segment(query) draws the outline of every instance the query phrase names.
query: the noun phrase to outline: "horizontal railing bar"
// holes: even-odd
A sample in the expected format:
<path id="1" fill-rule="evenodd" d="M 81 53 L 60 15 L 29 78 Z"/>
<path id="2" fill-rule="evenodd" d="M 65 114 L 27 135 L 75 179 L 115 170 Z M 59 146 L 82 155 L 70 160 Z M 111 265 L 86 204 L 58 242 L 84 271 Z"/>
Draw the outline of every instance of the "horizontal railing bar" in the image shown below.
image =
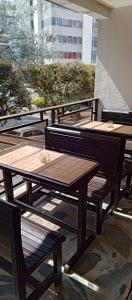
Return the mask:
<path id="1" fill-rule="evenodd" d="M 87 99 L 79 101 L 63 104 L 49 107 L 37 110 L 21 113 L 9 115 L 4 116 L 0 117 L 0 121 L 6 120 L 14 118 L 16 118 L 29 115 L 37 114 L 43 112 L 49 111 L 52 110 L 56 110 L 60 108 L 72 106 L 79 104 L 83 104 L 88 102 L 97 101 L 98 101 L 98 98 L 90 98 L 92 99 Z"/>
<path id="2" fill-rule="evenodd" d="M 12 130 L 21 128 L 33 125 L 44 122 L 47 122 L 49 120 L 46 118 L 44 119 L 42 120 L 44 121 L 38 120 L 39 121 L 30 122 L 18 125 L 16 125 L 9 127 L 1 129 L 0 128 L 0 132 L 6 132 Z"/>
<path id="3" fill-rule="evenodd" d="M 92 109 L 88 107 L 85 108 L 79 109 L 69 112 L 67 112 L 63 114 L 59 114 L 58 117 L 64 117 L 70 115 L 75 114 L 79 112 L 82 112 L 88 110 L 89 111 Z"/>

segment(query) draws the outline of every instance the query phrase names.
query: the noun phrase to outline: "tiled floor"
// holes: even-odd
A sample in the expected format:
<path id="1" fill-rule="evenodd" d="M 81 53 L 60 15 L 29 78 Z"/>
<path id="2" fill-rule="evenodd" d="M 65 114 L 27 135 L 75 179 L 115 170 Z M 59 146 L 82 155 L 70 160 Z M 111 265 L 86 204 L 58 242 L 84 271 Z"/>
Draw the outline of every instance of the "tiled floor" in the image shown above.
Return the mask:
<path id="1" fill-rule="evenodd" d="M 103 227 L 103 234 L 97 237 L 90 247 L 86 250 L 83 256 L 69 274 L 63 274 L 63 281 L 62 286 L 59 291 L 56 291 L 53 286 L 40 298 L 43 300 L 109 300 L 123 300 L 123 295 L 132 277 L 132 200 L 123 199 L 120 202 L 119 207 L 112 217 L 109 217 L 106 221 Z M 55 215 L 74 224 L 76 221 L 76 207 L 69 208 L 69 205 L 54 198 L 50 204 L 45 204 L 44 208 L 51 211 Z M 29 217 L 40 223 L 50 227 L 66 234 L 66 241 L 63 245 L 63 262 L 65 262 L 69 256 L 74 251 L 76 244 L 76 236 L 49 223 L 38 217 L 29 215 Z M 13 283 L 12 278 L 2 271 L 0 271 L 0 300 L 7 300 L 14 299 L 13 294 Z M 52 261 L 50 259 L 47 266 L 44 264 L 38 269 L 37 276 L 41 277 L 46 274 L 47 270 L 51 268 Z M 93 215 L 88 214 L 88 224 L 93 229 L 95 221 Z M 128 300 L 132 300 L 132 296 L 130 296 Z"/>

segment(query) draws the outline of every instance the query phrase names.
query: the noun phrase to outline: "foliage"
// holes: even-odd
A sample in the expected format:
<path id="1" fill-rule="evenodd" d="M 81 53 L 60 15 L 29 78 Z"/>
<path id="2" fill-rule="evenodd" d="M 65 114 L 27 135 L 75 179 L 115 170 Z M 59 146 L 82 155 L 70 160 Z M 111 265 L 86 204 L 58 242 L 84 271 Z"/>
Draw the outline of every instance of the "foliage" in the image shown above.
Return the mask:
<path id="1" fill-rule="evenodd" d="M 54 42 L 54 38 L 48 31 L 44 31 L 39 34 L 34 33 L 34 31 L 31 26 L 31 20 L 33 20 L 33 16 L 38 7 L 36 5 L 30 6 L 28 1 L 17 1 L 16 4 L 11 4 L 7 2 L 0 4 L 1 15 L 0 24 L 0 44 L 2 45 L 0 49 L 0 56 L 1 60 L 9 59 L 17 64 L 21 66 L 30 61 L 36 61 L 41 63 L 51 59 L 53 56 L 53 48 L 48 46 L 47 40 Z"/>
<path id="2" fill-rule="evenodd" d="M 36 105 L 38 108 L 43 108 L 45 105 L 45 101 L 44 97 L 40 96 L 35 97 L 32 101 L 32 104 Z"/>
<path id="3" fill-rule="evenodd" d="M 26 68 L 23 70 L 26 78 L 30 84 L 40 96 L 44 97 L 45 101 L 44 105 L 47 106 L 66 103 L 67 102 L 75 101 L 93 97 L 94 85 L 94 73 L 95 75 L 94 67 L 89 65 L 85 65 L 80 63 L 74 64 L 52 64 L 46 65 L 32 64 L 28 64 Z"/>
<path id="4" fill-rule="evenodd" d="M 22 72 L 16 68 L 13 64 L 8 61 L 0 61 L 0 104 L 1 112 L 6 114 L 7 110 L 10 113 L 15 113 L 20 111 L 23 107 L 23 106 L 28 107 L 30 108 L 31 102 L 30 94 L 29 93 L 26 87 L 26 86 Z"/>

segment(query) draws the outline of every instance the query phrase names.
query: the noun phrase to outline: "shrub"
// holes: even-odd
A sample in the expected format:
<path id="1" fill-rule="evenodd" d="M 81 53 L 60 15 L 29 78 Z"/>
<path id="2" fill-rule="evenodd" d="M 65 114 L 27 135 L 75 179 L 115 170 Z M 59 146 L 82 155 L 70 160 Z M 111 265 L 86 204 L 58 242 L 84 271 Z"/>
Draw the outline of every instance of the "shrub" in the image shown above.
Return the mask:
<path id="1" fill-rule="evenodd" d="M 81 100 L 93 97 L 94 91 L 94 86 L 95 74 L 94 67 L 90 65 L 86 65 L 79 63 L 74 64 L 54 64 L 44 65 L 30 64 L 25 68 L 24 72 L 27 79 L 30 84 L 40 96 L 44 97 L 45 101 L 45 106 L 55 105 L 73 101 Z"/>
<path id="2" fill-rule="evenodd" d="M 32 101 L 32 105 L 33 104 L 37 106 L 37 108 L 41 108 L 45 107 L 45 101 L 44 97 L 40 96 L 35 97 Z"/>

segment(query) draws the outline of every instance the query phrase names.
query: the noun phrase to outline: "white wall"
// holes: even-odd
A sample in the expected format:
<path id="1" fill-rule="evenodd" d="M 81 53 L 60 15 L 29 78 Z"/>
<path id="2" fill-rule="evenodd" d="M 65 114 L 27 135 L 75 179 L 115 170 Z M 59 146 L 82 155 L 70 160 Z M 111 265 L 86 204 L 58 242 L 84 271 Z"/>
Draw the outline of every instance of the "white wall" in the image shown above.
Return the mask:
<path id="1" fill-rule="evenodd" d="M 91 64 L 91 58 L 92 42 L 92 19 L 93 19 L 92 17 L 85 14 L 83 16 L 83 30 L 82 47 L 82 62 L 87 64 Z"/>
<path id="2" fill-rule="evenodd" d="M 122 7 L 124 8 L 115 9 L 113 10 L 109 19 L 107 20 L 99 21 L 99 34 L 98 41 L 97 58 L 96 79 L 95 92 L 95 96 L 100 98 L 104 108 L 121 110 L 122 109 L 132 109 L 132 7 Z"/>

